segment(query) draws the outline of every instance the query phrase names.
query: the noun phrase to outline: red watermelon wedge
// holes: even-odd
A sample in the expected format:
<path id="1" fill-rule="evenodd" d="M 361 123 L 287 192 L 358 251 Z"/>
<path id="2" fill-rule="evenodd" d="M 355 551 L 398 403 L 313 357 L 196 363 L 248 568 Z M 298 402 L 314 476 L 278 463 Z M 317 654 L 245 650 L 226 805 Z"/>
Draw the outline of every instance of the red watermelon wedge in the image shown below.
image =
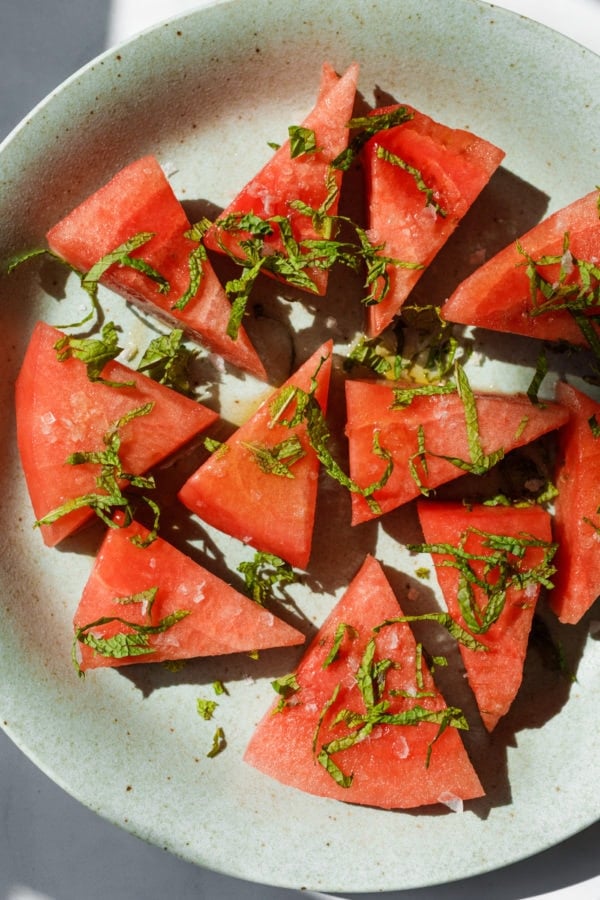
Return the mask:
<path id="1" fill-rule="evenodd" d="M 103 283 L 149 313 L 181 326 L 208 349 L 234 365 L 264 379 L 266 375 L 263 365 L 243 328 L 234 341 L 226 332 L 231 312 L 231 305 L 209 261 L 201 262 L 202 276 L 197 290 L 182 309 L 174 307 L 190 286 L 190 259 L 198 243 L 185 236 L 191 226 L 186 214 L 157 160 L 152 156 L 146 156 L 124 167 L 106 184 L 85 200 L 47 233 L 47 241 L 51 250 L 80 271 L 87 272 L 106 255 L 140 232 L 155 235 L 130 255 L 152 265 L 169 283 L 168 293 L 159 292 L 155 281 L 133 268 L 120 265 L 112 265 L 100 279 Z"/>
<path id="2" fill-rule="evenodd" d="M 294 241 L 319 240 L 325 236 L 315 228 L 311 216 L 291 205 L 297 200 L 317 211 L 327 200 L 334 182 L 338 192 L 327 209 L 328 215 L 336 215 L 343 172 L 331 168 L 330 164 L 347 146 L 349 133 L 348 126 L 354 105 L 359 65 L 352 64 L 340 78 L 329 65 L 324 64 L 321 85 L 315 106 L 300 126 L 314 134 L 315 148 L 292 156 L 292 142 L 289 138 L 276 150 L 273 156 L 228 205 L 206 236 L 205 242 L 208 247 L 245 260 L 248 256 L 241 243 L 251 238 L 251 233 L 237 225 L 238 217 L 250 214 L 267 221 L 279 216 L 285 219 Z M 302 264 L 296 274 L 278 275 L 280 279 L 310 292 L 323 295 L 327 289 L 328 267 Z M 276 253 L 288 257 L 289 253 L 285 246 L 280 225 L 272 222 L 272 233 L 261 238 L 262 249 L 260 255 L 264 258 Z M 261 270 L 270 275 L 275 274 L 268 265 Z"/>
<path id="3" fill-rule="evenodd" d="M 296 671 L 289 697 L 280 705 L 276 701 L 257 726 L 244 755 L 245 761 L 273 779 L 308 793 L 341 801 L 389 809 L 458 802 L 482 796 L 484 791 L 465 750 L 457 727 L 451 724 L 440 732 L 440 718 L 448 708 L 425 665 L 420 663 L 416 642 L 406 621 L 389 624 L 376 631 L 383 622 L 403 615 L 379 562 L 369 556 L 309 646 Z M 460 711 L 452 710 L 455 725 Z M 404 724 L 411 716 L 416 724 Z M 376 672 L 382 673 L 378 684 Z"/>
<path id="4" fill-rule="evenodd" d="M 320 461 L 309 442 L 305 422 L 291 427 L 282 423 L 283 417 L 291 417 L 297 403 L 293 398 L 278 421 L 273 421 L 272 404 L 295 387 L 308 394 L 315 377 L 317 384 L 314 395 L 322 410 L 326 411 L 332 360 L 332 342 L 328 341 L 311 356 L 285 384 L 260 406 L 255 414 L 243 425 L 188 479 L 179 492 L 179 499 L 204 521 L 261 551 L 273 553 L 298 568 L 305 568 L 309 560 L 314 522 Z M 281 474 L 262 469 L 255 451 L 264 448 L 275 454 L 282 443 L 291 439 L 297 443 L 297 447 L 303 455 Z"/>
<path id="5" fill-rule="evenodd" d="M 564 341 L 585 347 L 589 342 L 568 308 L 570 303 L 574 310 L 581 304 L 581 313 L 586 317 L 599 314 L 598 294 L 600 247 L 600 227 L 599 192 L 595 190 L 553 214 L 490 259 L 462 282 L 442 307 L 442 315 L 448 321 L 473 325 L 495 331 L 514 333 L 549 341 Z M 588 322 L 592 332 L 599 335 L 598 325 Z M 564 245 L 568 235 L 568 248 Z"/>
<path id="6" fill-rule="evenodd" d="M 453 232 L 504 158 L 504 151 L 471 132 L 446 126 L 410 107 L 405 107 L 411 116 L 406 122 L 379 132 L 366 143 L 363 154 L 368 200 L 370 240 L 377 245 L 384 242 L 384 255 L 411 264 L 417 264 L 419 268 L 388 265 L 389 289 L 380 301 L 367 307 L 367 331 L 370 337 L 378 336 L 393 319 L 423 272 Z M 388 107 L 374 111 L 373 115 L 388 113 L 400 107 Z"/>
<path id="7" fill-rule="evenodd" d="M 346 387 L 347 421 L 346 429 L 349 445 L 350 475 L 360 488 L 366 488 L 383 477 L 387 461 L 373 451 L 374 438 L 378 435 L 379 445 L 393 457 L 393 470 L 385 485 L 372 495 L 379 505 L 379 511 L 370 508 L 365 498 L 358 493 L 352 493 L 352 523 L 357 524 L 387 512 L 463 474 L 465 470 L 444 457 L 450 457 L 468 463 L 472 462 L 464 403 L 458 393 L 414 396 L 408 406 L 393 408 L 398 386 L 374 381 L 347 380 Z M 542 407 L 534 405 L 526 396 L 478 393 L 474 396 L 482 454 L 491 455 L 498 451 L 507 453 L 562 425 L 568 417 L 566 409 L 559 404 L 548 402 Z"/>
<path id="8" fill-rule="evenodd" d="M 18 449 L 35 516 L 39 520 L 68 501 L 97 490 L 95 481 L 101 466 L 87 462 L 79 465 L 66 464 L 66 458 L 74 452 L 104 449 L 103 436 L 126 414 L 149 403 L 153 404 L 150 413 L 132 419 L 120 429 L 121 441 L 120 455 L 124 470 L 136 475 L 144 473 L 176 452 L 217 419 L 217 413 L 200 404 L 115 361 L 109 362 L 103 371 L 104 379 L 121 382 L 134 380 L 135 386 L 114 387 L 88 379 L 85 363 L 75 358 L 59 361 L 55 345 L 65 335 L 42 321 L 35 326 L 16 384 L 16 412 Z M 68 513 L 51 524 L 41 526 L 42 537 L 48 546 L 53 546 L 75 531 L 94 514 L 88 506 Z"/>
<path id="9" fill-rule="evenodd" d="M 418 513 L 426 544 L 432 554 L 440 586 L 450 615 L 488 649 L 478 650 L 459 644 L 469 683 L 474 693 L 485 727 L 491 732 L 500 718 L 507 713 L 521 684 L 531 625 L 542 584 L 548 584 L 554 573 L 551 522 L 550 514 L 540 507 L 515 508 L 511 507 L 467 506 L 461 503 L 438 503 L 425 500 L 418 503 Z M 479 584 L 468 579 L 479 579 Z"/>
<path id="10" fill-rule="evenodd" d="M 303 634 L 236 590 L 160 537 L 145 546 L 149 532 L 135 521 L 127 526 L 108 529 L 74 616 L 79 667 L 81 671 L 100 667 L 121 666 L 142 662 L 158 662 L 260 650 L 274 647 L 296 645 L 305 642 Z M 141 543 L 133 543 L 133 538 L 141 539 Z"/>
<path id="11" fill-rule="evenodd" d="M 560 459 L 556 482 L 559 493 L 555 503 L 555 534 L 559 545 L 556 557 L 557 573 L 554 580 L 555 587 L 550 596 L 551 606 L 562 622 L 576 624 L 600 595 L 600 564 L 598 560 L 600 548 L 600 437 L 597 427 L 600 422 L 600 404 L 570 384 L 559 383 L 556 396 L 570 412 L 569 422 L 559 432 Z"/>

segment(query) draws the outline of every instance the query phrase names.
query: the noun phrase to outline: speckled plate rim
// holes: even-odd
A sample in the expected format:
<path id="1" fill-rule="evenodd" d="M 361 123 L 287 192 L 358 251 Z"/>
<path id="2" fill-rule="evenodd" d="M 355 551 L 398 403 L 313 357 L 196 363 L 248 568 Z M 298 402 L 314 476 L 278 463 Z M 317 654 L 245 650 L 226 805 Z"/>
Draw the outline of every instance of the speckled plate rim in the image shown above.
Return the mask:
<path id="1" fill-rule="evenodd" d="M 598 708 L 598 643 L 588 639 L 568 702 L 541 726 L 521 730 L 506 752 L 512 798 L 479 818 L 476 814 L 423 816 L 336 805 L 284 789 L 243 766 L 240 757 L 253 724 L 270 698 L 268 679 L 290 660 L 271 656 L 258 677 L 244 678 L 240 662 L 231 661 L 231 703 L 222 711 L 230 743 L 228 751 L 209 763 L 200 757 L 208 736 L 191 710 L 201 686 L 210 684 L 216 668 L 208 661 L 192 665 L 189 676 L 175 683 L 156 675 L 105 673 L 78 683 L 69 664 L 69 624 L 76 590 L 89 570 L 92 540 L 61 551 L 46 551 L 29 526 L 27 502 L 14 450 L 13 383 L 32 322 L 42 314 L 59 323 L 65 310 L 48 299 L 41 273 L 22 270 L 0 284 L 2 333 L 0 424 L 6 437 L 3 451 L 2 504 L 13 525 L 0 535 L 0 634 L 1 722 L 8 735 L 46 773 L 73 796 L 114 823 L 186 859 L 234 877 L 286 887 L 333 891 L 389 891 L 442 883 L 489 871 L 546 849 L 598 819 L 598 724 L 588 712 Z M 341 69 L 355 58 L 362 64 L 360 88 L 368 98 L 377 86 L 451 124 L 471 128 L 507 149 L 506 170 L 547 199 L 547 210 L 557 208 L 597 184 L 599 125 L 591 114 L 600 84 L 600 59 L 574 43 L 523 18 L 475 0 L 391 0 L 285 3 L 278 0 L 231 0 L 161 24 L 91 62 L 43 101 L 1 145 L 0 208 L 11 211 L 0 224 L 0 254 L 39 243 L 49 225 L 128 160 L 152 151 L 170 168 L 175 188 L 188 198 L 205 197 L 222 206 L 236 184 L 261 161 L 266 140 L 310 108 L 321 62 L 326 59 Z M 571 737 L 584 723 L 588 741 L 574 746 Z M 346 575 L 359 561 L 343 559 L 339 570 Z M 323 604 L 314 611 L 315 621 L 325 614 Z M 562 128 L 568 107 L 571 129 Z M 341 589 L 342 573 L 330 599 Z"/>

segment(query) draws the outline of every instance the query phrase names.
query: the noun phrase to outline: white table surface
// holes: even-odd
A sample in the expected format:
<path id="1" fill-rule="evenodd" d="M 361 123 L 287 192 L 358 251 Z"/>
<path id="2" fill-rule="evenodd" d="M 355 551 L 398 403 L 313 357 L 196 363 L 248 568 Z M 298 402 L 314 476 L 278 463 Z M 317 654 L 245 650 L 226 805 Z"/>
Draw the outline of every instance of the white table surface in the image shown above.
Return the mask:
<path id="1" fill-rule="evenodd" d="M 303 898 L 335 900 L 331 895 L 271 888 L 239 881 L 186 863 L 111 825 L 74 800 L 39 771 L 0 730 L 0 900 L 103 900 L 107 895 L 116 900 L 217 898 L 224 900 L 298 900 Z M 0 140 L 6 135 L 35 104 L 73 72 L 108 47 L 175 13 L 204 5 L 199 0 L 0 0 Z M 600 900 L 600 822 L 554 848 L 490 874 L 442 886 L 384 894 L 388 900 L 544 900 Z M 600 0 L 497 0 L 496 4 L 546 24 L 600 53 Z M 377 895 L 352 895 L 357 900 Z"/>

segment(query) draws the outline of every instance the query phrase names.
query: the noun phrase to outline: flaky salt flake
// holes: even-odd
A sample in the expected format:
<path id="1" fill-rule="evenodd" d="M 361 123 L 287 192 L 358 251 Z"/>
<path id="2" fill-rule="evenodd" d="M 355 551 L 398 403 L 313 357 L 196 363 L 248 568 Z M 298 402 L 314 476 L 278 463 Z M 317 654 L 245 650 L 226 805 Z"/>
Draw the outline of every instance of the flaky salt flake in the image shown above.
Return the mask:
<path id="1" fill-rule="evenodd" d="M 459 797 L 448 791 L 441 793 L 437 800 L 454 812 L 459 813 L 463 812 L 464 806 L 462 798 Z"/>

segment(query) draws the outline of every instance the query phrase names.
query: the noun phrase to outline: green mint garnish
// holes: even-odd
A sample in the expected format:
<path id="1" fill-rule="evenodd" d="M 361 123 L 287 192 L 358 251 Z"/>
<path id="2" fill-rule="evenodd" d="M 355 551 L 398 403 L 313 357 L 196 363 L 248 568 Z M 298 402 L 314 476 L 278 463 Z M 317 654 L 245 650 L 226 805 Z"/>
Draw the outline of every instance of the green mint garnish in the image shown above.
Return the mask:
<path id="1" fill-rule="evenodd" d="M 238 569 L 244 577 L 247 593 L 254 601 L 262 605 L 270 598 L 275 588 L 282 585 L 294 583 L 297 579 L 292 567 L 277 555 L 262 551 L 256 551 L 253 560 L 240 563 Z"/>
<path id="2" fill-rule="evenodd" d="M 77 338 L 66 334 L 58 340 L 55 345 L 58 360 L 62 362 L 71 358 L 77 359 L 86 365 L 88 379 L 93 382 L 98 382 L 113 387 L 124 387 L 136 385 L 134 380 L 118 381 L 104 379 L 101 374 L 106 364 L 117 357 L 123 351 L 118 342 L 118 333 L 119 329 L 114 322 L 108 322 L 103 326 L 100 338 Z"/>

